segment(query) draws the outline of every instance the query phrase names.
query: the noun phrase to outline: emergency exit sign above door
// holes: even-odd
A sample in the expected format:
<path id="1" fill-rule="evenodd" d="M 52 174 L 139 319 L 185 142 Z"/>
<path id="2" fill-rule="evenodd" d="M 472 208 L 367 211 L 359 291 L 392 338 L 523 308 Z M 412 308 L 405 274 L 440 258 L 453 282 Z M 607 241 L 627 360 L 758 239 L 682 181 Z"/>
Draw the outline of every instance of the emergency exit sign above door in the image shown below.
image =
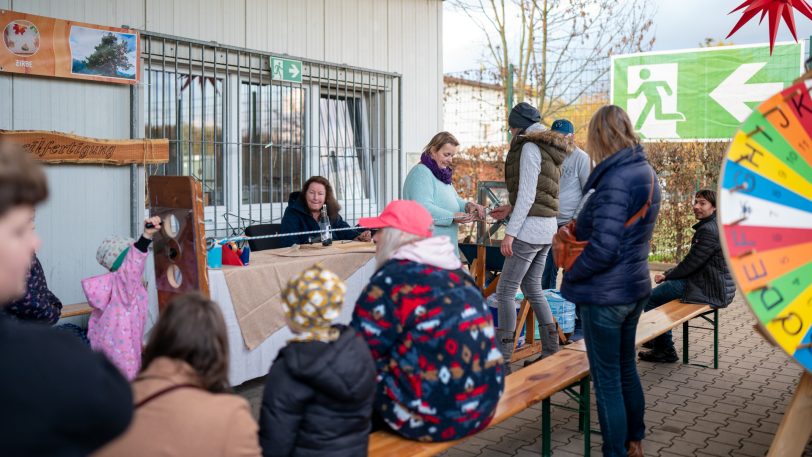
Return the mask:
<path id="1" fill-rule="evenodd" d="M 272 79 L 287 82 L 298 83 L 302 83 L 302 61 L 290 59 L 271 57 L 270 63 L 271 67 Z"/>

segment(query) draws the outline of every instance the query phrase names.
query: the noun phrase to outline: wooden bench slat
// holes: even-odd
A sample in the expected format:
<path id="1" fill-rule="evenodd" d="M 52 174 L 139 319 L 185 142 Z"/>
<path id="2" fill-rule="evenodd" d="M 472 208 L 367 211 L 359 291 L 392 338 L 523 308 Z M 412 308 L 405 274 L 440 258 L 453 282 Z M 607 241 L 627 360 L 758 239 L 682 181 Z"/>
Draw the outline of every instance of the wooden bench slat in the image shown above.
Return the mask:
<path id="1" fill-rule="evenodd" d="M 708 305 L 686 304 L 676 300 L 667 303 L 648 312 L 642 314 L 637 328 L 636 339 L 636 344 L 642 344 L 652 340 L 683 323 L 711 310 Z"/>
<path id="2" fill-rule="evenodd" d="M 502 422 L 533 405 L 540 402 L 583 378 L 589 374 L 589 366 L 587 357 L 582 353 L 567 351 L 560 351 L 550 356 L 546 357 L 540 361 L 519 370 L 509 375 L 506 379 L 504 392 L 498 404 L 495 416 L 491 424 L 494 425 Z"/>
<path id="3" fill-rule="evenodd" d="M 495 425 L 505 421 L 516 414 L 566 388 L 589 374 L 588 361 L 585 352 L 567 351 L 559 352 L 527 367 L 513 373 L 506 378 L 504 392 L 498 404 L 495 415 L 489 426 Z M 426 457 L 435 455 L 460 443 L 465 439 L 448 442 L 425 443 L 404 439 L 392 433 L 381 431 L 370 435 L 369 455 L 376 457 L 405 456 Z"/>
<path id="4" fill-rule="evenodd" d="M 64 318 L 85 315 L 92 313 L 92 307 L 86 303 L 76 303 L 78 304 L 66 305 L 62 307 L 60 318 Z"/>
<path id="5" fill-rule="evenodd" d="M 712 309 L 707 305 L 689 304 L 683 303 L 678 300 L 674 300 L 641 315 L 636 332 L 636 344 L 639 345 L 648 342 L 685 322 L 695 318 Z M 582 339 L 564 347 L 566 349 L 585 352 L 586 350 L 585 340 Z"/>

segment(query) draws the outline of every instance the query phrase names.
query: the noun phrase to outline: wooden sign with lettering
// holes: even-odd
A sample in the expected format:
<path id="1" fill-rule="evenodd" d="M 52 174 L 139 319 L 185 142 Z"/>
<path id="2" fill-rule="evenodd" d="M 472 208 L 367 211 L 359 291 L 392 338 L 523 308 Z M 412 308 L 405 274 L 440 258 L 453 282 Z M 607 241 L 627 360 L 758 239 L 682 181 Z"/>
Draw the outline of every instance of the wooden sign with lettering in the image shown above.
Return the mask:
<path id="1" fill-rule="evenodd" d="M 169 148 L 167 139 L 149 139 L 115 140 L 94 139 L 65 133 L 29 130 L 15 131 L 0 130 L 0 141 L 17 144 L 24 150 L 43 162 L 50 163 L 102 164 L 115 165 L 140 164 L 157 164 L 169 162 Z"/>

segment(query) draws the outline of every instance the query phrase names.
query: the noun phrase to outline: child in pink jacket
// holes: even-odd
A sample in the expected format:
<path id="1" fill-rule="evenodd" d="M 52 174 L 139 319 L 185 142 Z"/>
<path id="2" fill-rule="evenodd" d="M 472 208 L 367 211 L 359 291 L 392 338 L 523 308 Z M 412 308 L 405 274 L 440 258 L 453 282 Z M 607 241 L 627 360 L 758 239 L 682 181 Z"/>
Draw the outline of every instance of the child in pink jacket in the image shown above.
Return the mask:
<path id="1" fill-rule="evenodd" d="M 93 349 L 104 353 L 130 381 L 134 379 L 140 368 L 143 332 L 148 309 L 148 297 L 147 290 L 142 279 L 149 245 L 153 236 L 161 227 L 161 217 L 153 217 L 146 220 L 144 233 L 138 241 L 133 243 L 133 239 L 113 236 L 104 240 L 98 249 L 96 256 L 99 263 L 111 272 L 82 280 L 82 287 L 90 305 L 93 309 L 88 326 L 88 338 Z"/>

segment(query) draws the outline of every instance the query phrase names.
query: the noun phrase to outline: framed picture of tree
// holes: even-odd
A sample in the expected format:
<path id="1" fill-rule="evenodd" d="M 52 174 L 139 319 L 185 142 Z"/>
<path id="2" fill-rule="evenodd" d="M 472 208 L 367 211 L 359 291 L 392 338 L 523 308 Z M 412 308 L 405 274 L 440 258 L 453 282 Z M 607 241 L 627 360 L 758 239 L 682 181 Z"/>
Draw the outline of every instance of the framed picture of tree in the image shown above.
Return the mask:
<path id="1" fill-rule="evenodd" d="M 71 25 L 70 30 L 71 72 L 75 75 L 98 76 L 115 79 L 135 80 L 138 60 L 138 38 L 137 33 L 126 33 L 76 25 Z"/>
<path id="2" fill-rule="evenodd" d="M 0 72 L 92 80 L 113 83 L 136 84 L 140 74 L 140 34 L 134 30 L 82 23 L 4 10 L 0 10 L 0 29 L 4 33 L 0 46 Z"/>

